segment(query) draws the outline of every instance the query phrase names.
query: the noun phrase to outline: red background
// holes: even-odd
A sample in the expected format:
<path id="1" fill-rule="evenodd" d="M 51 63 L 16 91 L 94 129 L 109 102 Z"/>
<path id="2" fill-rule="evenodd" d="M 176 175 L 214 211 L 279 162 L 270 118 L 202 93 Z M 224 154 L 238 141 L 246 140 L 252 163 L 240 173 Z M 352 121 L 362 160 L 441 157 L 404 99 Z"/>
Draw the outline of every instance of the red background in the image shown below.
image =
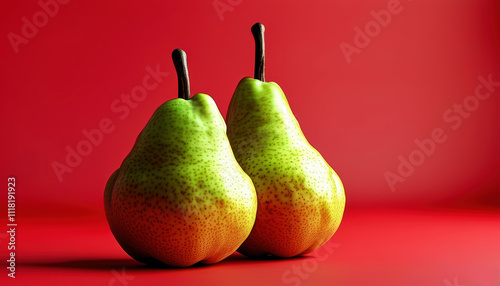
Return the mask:
<path id="1" fill-rule="evenodd" d="M 445 112 L 474 93 L 480 76 L 500 82 L 500 1 L 457 1 L 401 0 L 399 14 L 392 14 L 390 22 L 371 38 L 370 42 L 347 60 L 339 46 L 342 42 L 355 45 L 355 27 L 361 28 L 374 19 L 370 12 L 386 9 L 391 0 L 351 1 L 220 1 L 231 8 L 219 16 L 212 1 L 108 1 L 71 1 L 63 5 L 27 42 L 14 47 L 9 39 L 9 32 L 23 37 L 23 16 L 33 23 L 33 16 L 43 8 L 36 1 L 8 1 L 0 3 L 0 34 L 5 36 L 0 44 L 2 102 L 0 106 L 1 158 L 0 173 L 5 178 L 14 175 L 18 183 L 17 204 L 18 217 L 26 220 L 24 250 L 26 261 L 48 261 L 50 255 L 40 253 L 39 240 L 64 254 L 71 245 L 59 249 L 52 244 L 50 226 L 57 233 L 72 224 L 74 233 L 61 235 L 58 241 L 96 241 L 92 249 L 106 257 L 127 259 L 105 226 L 102 198 L 105 182 L 130 150 L 137 135 L 160 104 L 177 96 L 177 80 L 170 56 L 172 49 L 181 48 L 187 52 L 192 92 L 203 92 L 212 95 L 224 117 L 232 93 L 241 77 L 253 75 L 254 44 L 249 28 L 258 20 L 266 25 L 266 80 L 277 82 L 284 91 L 305 135 L 338 173 L 345 186 L 347 201 L 346 217 L 337 239 L 365 236 L 366 223 L 360 216 L 384 218 L 387 237 L 397 233 L 413 233 L 412 228 L 398 231 L 388 227 L 396 218 L 380 213 L 392 209 L 474 209 L 474 213 L 488 211 L 488 215 L 461 214 L 480 224 L 490 220 L 498 225 L 500 173 L 500 112 L 500 90 L 492 92 L 490 98 L 480 101 L 477 109 L 455 130 L 442 118 Z M 384 176 L 385 171 L 398 173 L 399 156 L 408 159 L 410 153 L 418 148 L 413 141 L 430 138 L 434 128 L 442 128 L 447 137 L 403 182 L 396 183 L 392 191 Z M 68 146 L 75 149 L 85 138 L 82 131 L 97 128 L 103 118 L 109 118 L 115 127 L 80 163 L 58 180 L 52 166 L 55 161 L 64 164 Z M 122 119 L 111 107 L 113 102 L 143 83 L 147 66 L 157 67 L 170 74 Z M 344 280 L 325 271 L 318 281 L 349 282 L 348 274 L 369 266 L 353 264 Z M 47 270 L 39 265 L 26 265 L 33 277 Z M 69 256 L 78 256 L 89 252 L 88 244 Z M 70 269 L 80 276 L 85 264 Z M 6 212 L 6 195 L 2 195 L 2 212 Z M 492 238 L 500 238 L 497 232 L 482 234 Z M 447 275 L 436 273 L 438 284 Z M 464 256 L 463 260 L 478 260 L 478 256 Z M 361 253 L 366 245 L 351 246 Z M 416 223 L 426 233 L 426 222 Z M 345 257 L 353 253 L 344 245 Z M 469 280 L 480 285 L 482 277 Z M 120 262 L 107 266 L 120 269 Z M 455 221 L 445 215 L 442 222 Z M 95 222 L 96 228 L 89 227 L 88 222 Z M 477 227 L 492 232 L 490 227 Z"/>

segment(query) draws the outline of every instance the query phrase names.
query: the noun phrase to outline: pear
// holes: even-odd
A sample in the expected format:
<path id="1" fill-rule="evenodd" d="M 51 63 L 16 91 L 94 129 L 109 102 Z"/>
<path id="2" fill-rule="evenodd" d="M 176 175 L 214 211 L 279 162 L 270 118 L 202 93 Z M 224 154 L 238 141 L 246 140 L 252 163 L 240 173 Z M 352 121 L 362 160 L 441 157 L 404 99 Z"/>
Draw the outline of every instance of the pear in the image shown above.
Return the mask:
<path id="1" fill-rule="evenodd" d="M 234 252 L 248 236 L 255 221 L 257 205 L 256 193 L 252 182 L 236 161 L 226 134 L 226 125 L 213 99 L 208 95 L 199 93 L 190 98 L 189 82 L 185 53 L 177 48 L 172 55 L 178 75 L 179 89 L 179 98 L 167 101 L 156 110 L 138 137 L 132 149 L 123 161 L 119 169 L 112 174 L 105 187 L 104 200 L 106 215 L 111 230 L 117 241 L 130 256 L 143 263 L 161 263 L 178 267 L 186 267 L 196 263 L 209 264 L 219 262 Z"/>
<path id="2" fill-rule="evenodd" d="M 250 235 L 237 251 L 248 256 L 261 256 L 272 255 L 280 257 L 291 257 L 310 253 L 328 241 L 337 230 L 341 222 L 345 206 L 345 194 L 341 180 L 316 149 L 308 143 L 293 113 L 281 88 L 275 82 L 265 82 L 264 49 L 264 26 L 258 22 L 251 28 L 256 44 L 255 78 L 244 77 L 238 84 L 229 105 L 226 118 L 228 137 L 237 160 L 241 167 L 251 178 L 257 191 L 258 207 L 256 222 Z"/>

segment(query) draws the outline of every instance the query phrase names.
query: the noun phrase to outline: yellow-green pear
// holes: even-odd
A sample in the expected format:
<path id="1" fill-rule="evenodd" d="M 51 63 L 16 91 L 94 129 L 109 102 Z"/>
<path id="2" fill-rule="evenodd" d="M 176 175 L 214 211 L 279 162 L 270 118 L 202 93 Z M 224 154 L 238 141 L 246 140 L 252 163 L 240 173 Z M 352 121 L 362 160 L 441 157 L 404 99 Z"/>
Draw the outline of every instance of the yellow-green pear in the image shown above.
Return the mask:
<path id="1" fill-rule="evenodd" d="M 226 134 L 226 125 L 213 99 L 208 95 L 199 93 L 190 98 L 189 82 L 185 53 L 177 48 L 172 54 L 178 75 L 179 89 L 179 98 L 167 101 L 158 108 L 137 138 L 134 146 L 119 168 L 111 175 L 105 188 L 104 201 L 107 219 L 112 232 L 123 249 L 136 260 L 146 263 L 162 263 L 173 266 L 184 267 L 198 263 L 211 264 L 222 260 L 234 252 L 248 236 L 255 221 L 257 204 L 255 190 L 251 180 L 244 172 L 235 159 Z"/>
<path id="2" fill-rule="evenodd" d="M 256 42 L 255 78 L 245 77 L 239 82 L 230 102 L 226 120 L 228 137 L 237 160 L 243 169 L 251 178 L 257 191 L 258 205 L 256 222 L 250 235 L 237 251 L 248 256 L 258 256 L 273 255 L 281 257 L 290 257 L 310 253 L 328 241 L 337 230 L 341 222 L 345 206 L 345 197 L 343 185 L 338 176 L 317 150 L 309 144 L 292 112 L 282 89 L 275 82 L 265 82 L 264 55 L 264 26 L 258 22 L 251 28 Z"/>

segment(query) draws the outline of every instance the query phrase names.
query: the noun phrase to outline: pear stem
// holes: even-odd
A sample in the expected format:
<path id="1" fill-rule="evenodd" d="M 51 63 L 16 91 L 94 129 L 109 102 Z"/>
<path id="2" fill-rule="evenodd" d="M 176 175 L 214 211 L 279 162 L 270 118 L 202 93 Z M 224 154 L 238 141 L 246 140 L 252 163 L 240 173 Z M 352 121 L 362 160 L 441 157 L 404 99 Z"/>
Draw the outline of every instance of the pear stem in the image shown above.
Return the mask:
<path id="1" fill-rule="evenodd" d="M 176 71 L 178 79 L 178 98 L 182 98 L 188 100 L 190 99 L 190 84 L 188 71 L 187 64 L 187 58 L 186 54 L 183 50 L 179 49 L 175 49 L 172 53 L 172 58 Z"/>
<path id="2" fill-rule="evenodd" d="M 255 23 L 251 29 L 255 42 L 255 61 L 254 78 L 264 82 L 265 80 L 265 49 L 264 34 L 265 28 L 263 24 L 259 23 Z"/>

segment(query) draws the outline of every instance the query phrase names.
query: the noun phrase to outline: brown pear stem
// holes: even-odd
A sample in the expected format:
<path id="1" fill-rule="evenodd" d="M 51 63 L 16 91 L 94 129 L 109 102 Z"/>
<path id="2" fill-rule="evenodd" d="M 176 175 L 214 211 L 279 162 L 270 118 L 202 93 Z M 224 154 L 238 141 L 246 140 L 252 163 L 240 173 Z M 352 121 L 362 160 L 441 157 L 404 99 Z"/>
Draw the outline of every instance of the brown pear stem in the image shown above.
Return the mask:
<path id="1" fill-rule="evenodd" d="M 183 50 L 179 49 L 175 49 L 172 53 L 172 58 L 176 71 L 178 79 L 178 98 L 183 98 L 189 101 L 190 97 L 190 86 L 188 70 L 187 65 L 187 58 L 186 54 Z"/>
<path id="2" fill-rule="evenodd" d="M 255 42 L 255 61 L 254 78 L 264 82 L 265 80 L 265 50 L 264 33 L 265 29 L 263 24 L 259 23 L 255 23 L 251 29 Z"/>

